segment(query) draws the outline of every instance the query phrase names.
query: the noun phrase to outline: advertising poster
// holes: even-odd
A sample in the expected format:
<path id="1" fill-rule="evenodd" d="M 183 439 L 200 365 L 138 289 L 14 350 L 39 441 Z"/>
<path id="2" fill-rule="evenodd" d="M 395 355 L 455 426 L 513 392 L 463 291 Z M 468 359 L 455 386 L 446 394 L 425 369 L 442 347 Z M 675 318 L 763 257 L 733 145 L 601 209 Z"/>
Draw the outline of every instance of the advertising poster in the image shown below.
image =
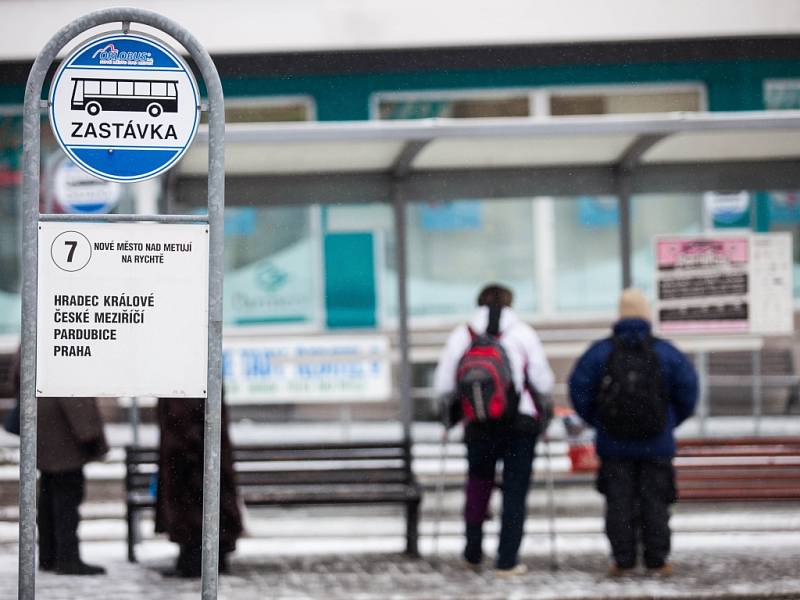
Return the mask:
<path id="1" fill-rule="evenodd" d="M 657 329 L 664 334 L 691 333 L 788 334 L 792 332 L 792 256 L 790 235 L 782 233 L 766 234 L 743 233 L 724 236 L 671 236 L 656 238 L 656 313 Z"/>
<path id="2" fill-rule="evenodd" d="M 276 339 L 226 340 L 223 351 L 223 375 L 227 401 L 232 403 L 257 401 L 274 403 L 331 402 L 363 402 L 386 401 L 391 398 L 391 366 L 389 340 L 384 336 L 325 336 Z"/>

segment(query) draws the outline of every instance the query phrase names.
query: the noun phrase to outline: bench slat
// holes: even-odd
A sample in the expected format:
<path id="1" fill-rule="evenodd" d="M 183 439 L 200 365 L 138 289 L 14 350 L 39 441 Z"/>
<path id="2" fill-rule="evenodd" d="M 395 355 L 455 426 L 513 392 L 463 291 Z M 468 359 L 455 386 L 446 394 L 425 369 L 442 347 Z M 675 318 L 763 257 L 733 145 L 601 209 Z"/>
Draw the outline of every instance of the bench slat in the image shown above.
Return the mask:
<path id="1" fill-rule="evenodd" d="M 406 472 L 401 469 L 385 470 L 387 469 L 371 470 L 345 470 L 341 471 L 327 470 L 256 472 L 237 472 L 237 483 L 240 488 L 255 485 L 276 485 L 309 484 L 313 483 L 319 485 L 353 483 L 351 484 L 368 483 L 378 484 L 383 483 L 405 483 L 408 478 Z"/>
<path id="2" fill-rule="evenodd" d="M 705 489 L 696 490 L 690 489 L 685 489 L 679 490 L 679 500 L 704 501 L 717 501 L 728 500 L 735 501 L 766 500 L 790 500 L 800 498 L 800 487 L 787 488 L 761 487 L 753 489 L 743 490 L 740 488 L 727 488 Z"/>

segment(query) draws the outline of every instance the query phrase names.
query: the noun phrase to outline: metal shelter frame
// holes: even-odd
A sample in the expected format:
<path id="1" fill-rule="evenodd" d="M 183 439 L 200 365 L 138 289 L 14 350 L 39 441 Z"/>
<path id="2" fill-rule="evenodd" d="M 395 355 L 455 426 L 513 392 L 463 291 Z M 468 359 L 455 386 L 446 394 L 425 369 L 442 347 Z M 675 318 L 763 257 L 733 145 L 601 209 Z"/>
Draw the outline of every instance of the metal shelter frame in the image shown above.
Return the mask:
<path id="1" fill-rule="evenodd" d="M 225 129 L 224 102 L 221 81 L 210 55 L 194 36 L 179 24 L 154 12 L 133 8 L 110 8 L 90 13 L 71 22 L 54 34 L 35 59 L 26 84 L 23 114 L 23 250 L 21 386 L 20 501 L 18 597 L 22 600 L 35 600 L 37 423 L 36 370 L 38 277 L 38 223 L 42 221 L 78 222 L 129 222 L 188 223 L 207 222 L 209 231 L 208 353 L 207 397 L 205 402 L 202 573 L 201 597 L 205 600 L 216 600 L 218 582 L 221 407 L 221 366 L 225 167 L 224 133 Z M 184 47 L 195 61 L 207 88 L 209 116 L 207 138 L 210 142 L 207 170 L 208 215 L 39 215 L 40 157 L 40 109 L 48 105 L 41 97 L 45 77 L 59 51 L 81 34 L 93 28 L 120 21 L 123 33 L 129 32 L 131 22 L 150 26 L 170 36 Z"/>
<path id="2" fill-rule="evenodd" d="M 416 201 L 439 201 L 467 198 L 481 199 L 592 194 L 608 194 L 618 196 L 620 217 L 619 240 L 623 287 L 632 282 L 631 258 L 632 244 L 631 197 L 641 192 L 682 193 L 731 190 L 800 189 L 800 111 L 760 111 L 735 113 L 677 113 L 654 115 L 456 120 L 444 119 L 326 123 L 232 125 L 227 127 L 228 163 L 227 195 L 230 205 L 320 204 L 381 202 L 392 205 L 397 244 L 399 373 L 398 384 L 403 432 L 410 462 L 412 404 L 409 330 L 406 204 Z M 172 200 L 185 205 L 195 204 L 205 194 L 204 179 L 193 165 L 202 165 L 202 155 L 187 159 L 173 174 Z M 511 156 L 503 156 L 505 143 L 518 141 L 559 146 L 560 153 L 536 155 L 525 164 Z M 431 161 L 428 151 L 443 143 L 451 145 L 452 160 Z M 276 168 L 282 153 L 296 146 L 297 163 Z M 264 154 L 262 170 L 236 162 Z M 588 141 L 600 141 L 598 156 L 587 155 L 581 147 Z M 201 129 L 194 152 L 202 153 L 202 143 L 209 139 Z M 706 350 L 698 351 L 699 368 L 705 374 Z M 383 160 L 375 160 L 364 148 L 384 151 Z M 352 147 L 354 159 L 343 166 L 341 157 Z M 614 150 L 603 152 L 604 139 Z M 704 398 L 700 410 L 708 412 Z"/>

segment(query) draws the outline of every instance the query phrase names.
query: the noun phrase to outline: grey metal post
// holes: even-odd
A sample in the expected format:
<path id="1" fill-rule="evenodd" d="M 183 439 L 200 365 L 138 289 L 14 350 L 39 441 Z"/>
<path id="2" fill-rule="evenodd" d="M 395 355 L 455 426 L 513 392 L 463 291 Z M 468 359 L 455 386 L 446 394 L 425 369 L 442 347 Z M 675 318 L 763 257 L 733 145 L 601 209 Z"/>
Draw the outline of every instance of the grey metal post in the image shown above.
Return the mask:
<path id="1" fill-rule="evenodd" d="M 620 252 L 622 276 L 622 288 L 630 288 L 632 284 L 632 266 L 631 262 L 632 246 L 631 194 L 624 175 L 619 176 L 617 196 L 618 196 L 619 222 L 619 230 Z"/>
<path id="2" fill-rule="evenodd" d="M 208 193 L 209 259 L 208 370 L 206 412 L 204 473 L 202 599 L 216 599 L 218 574 L 220 440 L 221 428 L 221 365 L 224 175 L 224 100 L 219 75 L 208 53 L 192 34 L 172 20 L 150 11 L 132 8 L 113 8 L 92 12 L 73 21 L 61 29 L 50 39 L 34 61 L 26 85 L 23 115 L 23 253 L 21 396 L 19 599 L 33 600 L 35 596 L 36 437 L 36 402 L 35 381 L 36 359 L 36 317 L 38 266 L 38 237 L 40 157 L 40 97 L 47 71 L 61 49 L 78 35 L 94 27 L 113 22 L 146 24 L 166 33 L 184 46 L 194 60 L 206 84 L 209 106 L 209 168 Z M 170 217 L 105 215 L 94 218 L 73 214 L 86 221 L 120 221 L 146 220 L 176 223 L 202 220 L 183 216 Z"/>
<path id="3" fill-rule="evenodd" d="M 398 383 L 400 395 L 400 410 L 403 432 L 403 438 L 406 449 L 407 469 L 411 464 L 411 428 L 413 412 L 411 388 L 411 372 L 409 342 L 407 285 L 408 274 L 407 269 L 407 229 L 406 210 L 399 183 L 392 184 L 392 199 L 394 215 L 396 242 L 396 265 L 398 285 L 398 347 L 400 356 L 398 375 Z"/>
<path id="4" fill-rule="evenodd" d="M 130 402 L 129 409 L 129 421 L 131 426 L 132 436 L 132 441 L 133 445 L 138 446 L 140 443 L 140 418 L 139 399 L 136 395 L 129 398 Z"/>
<path id="5" fill-rule="evenodd" d="M 36 466 L 37 404 L 35 386 L 37 326 L 36 319 L 38 284 L 38 235 L 40 156 L 40 99 L 42 84 L 48 68 L 62 44 L 51 41 L 36 59 L 27 80 L 23 111 L 22 247 L 21 350 L 21 389 L 20 492 L 18 594 L 19 600 L 31 600 L 35 599 L 36 525 Z"/>
<path id="6" fill-rule="evenodd" d="M 761 350 L 753 350 L 751 354 L 752 366 L 752 406 L 754 434 L 759 436 L 760 432 L 763 409 L 762 363 L 761 356 Z"/>
<path id="7" fill-rule="evenodd" d="M 698 400 L 698 414 L 700 421 L 700 433 L 701 437 L 707 436 L 707 422 L 709 414 L 708 389 L 708 356 L 706 351 L 701 351 L 696 354 L 695 361 L 698 374 L 699 397 Z"/>

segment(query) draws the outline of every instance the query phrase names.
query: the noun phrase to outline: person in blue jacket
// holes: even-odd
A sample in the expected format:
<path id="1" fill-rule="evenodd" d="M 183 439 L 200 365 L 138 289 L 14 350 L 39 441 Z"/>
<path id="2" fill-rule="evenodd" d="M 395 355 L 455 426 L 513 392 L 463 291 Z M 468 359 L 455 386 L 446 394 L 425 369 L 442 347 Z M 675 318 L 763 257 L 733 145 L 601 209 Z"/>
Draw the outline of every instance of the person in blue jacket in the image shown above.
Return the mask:
<path id="1" fill-rule="evenodd" d="M 667 562 L 670 549 L 669 507 L 676 499 L 675 477 L 672 460 L 676 452 L 674 429 L 693 414 L 697 400 L 698 388 L 696 371 L 685 355 L 666 340 L 652 337 L 650 309 L 647 300 L 640 291 L 632 288 L 623 291 L 619 305 L 619 320 L 614 324 L 612 336 L 596 342 L 580 357 L 570 377 L 569 388 L 571 402 L 582 419 L 596 429 L 596 449 L 600 462 L 596 486 L 606 499 L 606 533 L 610 543 L 614 562 L 609 571 L 612 576 L 632 575 L 637 563 L 637 540 L 642 540 L 644 565 L 652 575 L 670 575 L 673 567 Z M 598 398 L 605 379 L 607 383 L 609 358 L 615 345 L 639 340 L 650 342 L 658 363 L 659 385 L 666 405 L 665 422 L 661 431 L 645 439 L 623 439 L 608 432 L 608 421 L 601 422 Z"/>

